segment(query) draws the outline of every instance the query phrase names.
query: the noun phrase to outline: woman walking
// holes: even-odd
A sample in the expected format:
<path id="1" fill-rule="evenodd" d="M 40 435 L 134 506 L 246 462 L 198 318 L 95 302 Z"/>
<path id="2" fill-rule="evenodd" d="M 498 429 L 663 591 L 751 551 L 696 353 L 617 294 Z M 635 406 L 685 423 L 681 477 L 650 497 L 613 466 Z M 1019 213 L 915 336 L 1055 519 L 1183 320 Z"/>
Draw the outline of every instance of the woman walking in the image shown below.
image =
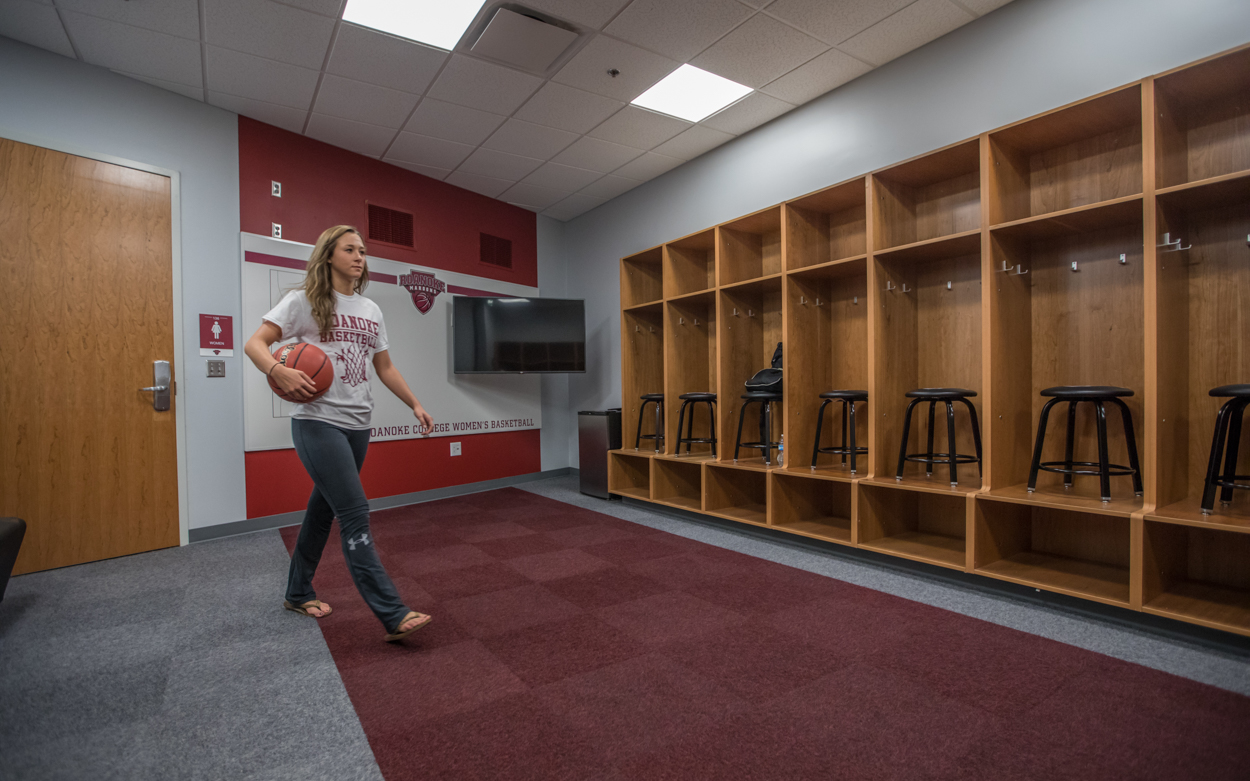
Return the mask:
<path id="1" fill-rule="evenodd" d="M 264 318 L 264 322 L 245 344 L 245 352 L 255 365 L 295 400 L 308 400 L 316 389 L 306 373 L 280 365 L 269 352 L 273 343 L 294 338 L 316 345 L 325 352 L 335 369 L 331 386 L 319 399 L 299 404 L 292 414 L 292 436 L 297 453 L 314 484 L 291 562 L 284 608 L 317 618 L 331 614 L 330 606 L 316 599 L 312 580 L 335 518 L 339 519 L 343 553 L 358 591 L 386 629 L 386 641 L 400 640 L 432 619 L 405 606 L 377 556 L 369 526 L 369 506 L 358 474 L 366 456 L 373 403 L 367 366 L 371 359 L 377 378 L 415 413 L 422 432 L 431 430 L 432 420 L 389 357 L 387 335 L 380 307 L 361 294 L 369 281 L 364 244 L 356 228 L 338 225 L 323 232 L 315 245 L 302 289 L 292 290 Z"/>

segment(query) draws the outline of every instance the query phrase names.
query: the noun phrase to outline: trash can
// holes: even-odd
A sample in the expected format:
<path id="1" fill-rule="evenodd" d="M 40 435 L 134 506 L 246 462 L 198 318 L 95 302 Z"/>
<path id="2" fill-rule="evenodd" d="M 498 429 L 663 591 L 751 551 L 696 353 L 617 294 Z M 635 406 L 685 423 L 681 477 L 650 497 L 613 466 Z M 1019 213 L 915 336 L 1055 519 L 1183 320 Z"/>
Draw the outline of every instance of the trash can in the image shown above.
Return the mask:
<path id="1" fill-rule="evenodd" d="M 609 499 L 608 486 L 608 451 L 621 448 L 621 408 L 598 411 L 578 411 L 580 491 L 585 494 L 605 499 Z"/>

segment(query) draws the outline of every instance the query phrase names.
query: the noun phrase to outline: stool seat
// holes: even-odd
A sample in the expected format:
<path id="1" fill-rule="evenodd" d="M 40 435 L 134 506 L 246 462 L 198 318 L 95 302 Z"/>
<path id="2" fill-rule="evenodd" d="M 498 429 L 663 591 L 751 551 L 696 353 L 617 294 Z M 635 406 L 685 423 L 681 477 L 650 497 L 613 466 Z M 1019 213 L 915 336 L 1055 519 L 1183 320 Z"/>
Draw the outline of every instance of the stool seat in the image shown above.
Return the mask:
<path id="1" fill-rule="evenodd" d="M 1130 397 L 1134 395 L 1134 391 L 1130 389 L 1116 386 L 1055 386 L 1041 391 L 1040 395 L 1044 397 L 1052 397 L 1062 399 L 1085 399 L 1089 400 L 1122 397 Z"/>
<path id="2" fill-rule="evenodd" d="M 692 392 L 679 395 L 679 399 L 685 401 L 715 401 L 717 397 L 717 393 L 705 392 Z"/>
<path id="3" fill-rule="evenodd" d="M 1208 393 L 1212 397 L 1217 397 L 1250 398 L 1250 384 L 1231 384 L 1222 386 L 1213 389 Z"/>
<path id="4" fill-rule="evenodd" d="M 943 400 L 950 399 L 955 399 L 978 396 L 976 392 L 970 389 L 952 388 L 923 388 L 910 391 L 905 394 L 906 398 Z"/>
<path id="5" fill-rule="evenodd" d="M 652 393 L 648 394 L 643 394 L 640 396 L 640 400 L 647 401 L 658 401 L 662 402 L 665 398 L 665 394 L 661 393 Z"/>
<path id="6" fill-rule="evenodd" d="M 774 392 L 764 391 L 750 391 L 740 396 L 741 400 L 754 401 L 781 401 L 783 398 L 783 394 Z"/>
<path id="7" fill-rule="evenodd" d="M 868 401 L 868 394 L 866 390 L 834 390 L 825 392 L 820 394 L 818 398 L 825 399 L 855 401 Z"/>

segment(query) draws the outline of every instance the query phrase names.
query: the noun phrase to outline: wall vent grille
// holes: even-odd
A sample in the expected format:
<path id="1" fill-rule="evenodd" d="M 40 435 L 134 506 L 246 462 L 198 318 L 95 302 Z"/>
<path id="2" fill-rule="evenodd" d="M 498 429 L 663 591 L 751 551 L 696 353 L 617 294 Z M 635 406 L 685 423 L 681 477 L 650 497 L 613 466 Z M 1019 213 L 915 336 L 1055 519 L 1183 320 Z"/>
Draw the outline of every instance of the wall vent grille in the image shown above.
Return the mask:
<path id="1" fill-rule="evenodd" d="M 408 247 L 414 247 L 414 218 L 413 214 L 383 207 L 370 203 L 368 207 L 368 236 L 370 240 Z"/>
<path id="2" fill-rule="evenodd" d="M 512 269 L 512 241 L 488 234 L 480 233 L 480 262 L 507 269 Z"/>

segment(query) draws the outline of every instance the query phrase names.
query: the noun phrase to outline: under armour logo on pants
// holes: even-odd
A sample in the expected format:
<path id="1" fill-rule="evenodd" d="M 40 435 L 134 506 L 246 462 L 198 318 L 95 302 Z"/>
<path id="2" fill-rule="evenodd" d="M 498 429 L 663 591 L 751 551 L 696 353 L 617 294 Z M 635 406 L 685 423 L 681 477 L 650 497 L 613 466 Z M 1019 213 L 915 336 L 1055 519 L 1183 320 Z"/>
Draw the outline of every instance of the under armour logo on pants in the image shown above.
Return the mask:
<path id="1" fill-rule="evenodd" d="M 368 534 L 362 534 L 359 539 L 354 540 L 350 538 L 348 540 L 349 550 L 354 551 L 357 544 L 365 545 L 369 545 L 369 538 Z"/>

